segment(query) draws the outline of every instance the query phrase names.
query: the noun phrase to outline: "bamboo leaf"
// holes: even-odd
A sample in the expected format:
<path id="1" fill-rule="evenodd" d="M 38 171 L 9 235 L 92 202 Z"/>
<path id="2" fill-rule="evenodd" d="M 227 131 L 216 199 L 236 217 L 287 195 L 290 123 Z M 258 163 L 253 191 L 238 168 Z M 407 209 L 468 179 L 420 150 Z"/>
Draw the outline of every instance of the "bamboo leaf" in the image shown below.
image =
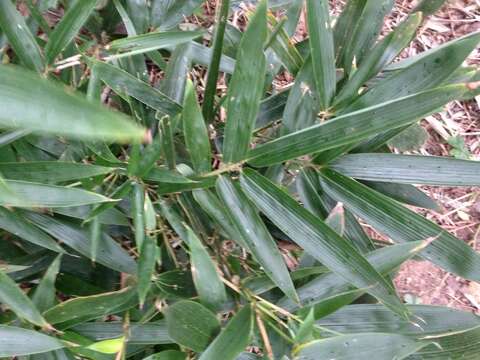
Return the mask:
<path id="1" fill-rule="evenodd" d="M 216 16 L 217 23 L 212 48 L 212 56 L 210 65 L 208 69 L 207 79 L 202 110 L 203 110 L 203 115 L 207 122 L 212 122 L 214 115 L 214 103 L 217 86 L 218 75 L 221 59 L 226 25 L 227 23 L 230 5 L 230 0 L 222 0 Z"/>
<path id="2" fill-rule="evenodd" d="M 167 322 L 168 335 L 176 342 L 195 351 L 199 352 L 203 351 L 219 331 L 220 325 L 214 314 L 200 304 L 190 301 L 180 301 L 169 307 L 164 314 Z"/>
<path id="3" fill-rule="evenodd" d="M 0 228 L 7 231 L 12 234 L 32 243 L 59 253 L 63 253 L 64 251 L 52 238 L 31 224 L 18 214 L 0 206 Z"/>
<path id="4" fill-rule="evenodd" d="M 12 66 L 0 66 L 0 106 L 3 110 L 0 114 L 0 128 L 24 129 L 46 134 L 62 135 L 77 139 L 115 141 L 123 142 L 132 141 L 142 142 L 146 132 L 123 115 L 108 110 L 100 105 L 90 103 L 81 96 L 65 92 L 63 88 L 53 82 L 42 79 L 18 67 Z M 28 101 L 29 106 L 25 106 L 25 101 Z"/>
<path id="5" fill-rule="evenodd" d="M 48 64 L 52 64 L 57 56 L 61 53 L 74 38 L 88 19 L 96 6 L 97 0 L 81 0 L 83 1 L 78 1 L 72 4 L 61 20 L 50 34 L 45 50 L 46 58 Z"/>
<path id="6" fill-rule="evenodd" d="M 327 110 L 334 95 L 336 90 L 336 76 L 335 59 L 332 27 L 329 12 L 329 4 L 327 0 L 307 0 L 307 19 L 309 34 L 310 36 L 309 41 L 316 87 L 318 93 L 321 110 Z"/>
<path id="7" fill-rule="evenodd" d="M 401 127 L 414 122 L 418 119 L 436 111 L 440 107 L 452 100 L 461 97 L 467 90 L 467 85 L 451 85 L 411 95 L 362 110 L 337 117 L 329 121 L 309 127 L 258 146 L 248 153 L 248 162 L 254 166 L 264 166 L 277 163 L 304 155 L 337 147 L 352 144 L 383 131 Z"/>
<path id="8" fill-rule="evenodd" d="M 395 201 L 369 188 L 330 169 L 326 169 L 321 172 L 322 180 L 322 186 L 329 195 L 338 201 L 343 202 L 346 207 L 380 231 L 396 241 L 404 242 L 415 241 L 421 239 L 436 239 L 420 254 L 426 259 L 449 271 L 465 278 L 477 281 L 480 277 L 480 255 L 462 241 L 458 239 L 437 225 L 403 206 Z"/>
<path id="9" fill-rule="evenodd" d="M 35 331 L 17 327 L 0 325 L 0 357 L 10 358 L 35 354 L 45 353 L 63 348 L 65 345 L 57 339 Z"/>
<path id="10" fill-rule="evenodd" d="M 332 314 L 317 321 L 317 324 L 328 329 L 346 334 L 353 333 L 373 332 L 394 333 L 414 337 L 423 336 L 439 335 L 451 332 L 459 332 L 473 328 L 480 325 L 480 318 L 476 315 L 469 312 L 459 310 L 440 306 L 418 305 L 407 305 L 411 312 L 416 318 L 421 319 L 421 328 L 410 322 L 401 319 L 396 315 L 379 305 L 373 304 L 357 304 L 344 307 Z"/>
<path id="11" fill-rule="evenodd" d="M 222 200 L 229 215 L 237 230 L 242 236 L 249 249 L 263 267 L 265 272 L 289 298 L 296 302 L 297 298 L 294 286 L 291 279 L 287 268 L 281 254 L 274 240 L 253 205 L 248 199 L 243 191 L 230 180 L 225 177 L 219 177 L 217 184 L 217 192 Z"/>
<path id="12" fill-rule="evenodd" d="M 0 173 L 7 179 L 27 181 L 43 183 L 58 183 L 73 180 L 87 178 L 110 173 L 116 169 L 114 168 L 106 167 L 95 165 L 79 163 L 54 161 L 40 161 L 38 162 L 18 162 L 12 163 L 6 162 L 0 163 Z"/>
<path id="13" fill-rule="evenodd" d="M 10 1 L 0 1 L 0 27 L 6 35 L 9 42 L 16 54 L 24 65 L 28 68 L 36 71 L 40 73 L 44 72 L 44 60 L 39 47 L 33 35 L 30 31 L 23 17 L 16 11 L 15 4 Z"/>
<path id="14" fill-rule="evenodd" d="M 246 169 L 241 177 L 242 188 L 258 208 L 288 236 L 306 251 L 331 270 L 335 272 L 348 281 L 360 288 L 370 288 L 369 293 L 376 297 L 385 305 L 402 316 L 406 316 L 407 313 L 391 286 L 357 250 L 348 242 L 337 234 L 322 221 L 300 205 L 286 193 L 264 177 L 252 170 Z"/>
<path id="15" fill-rule="evenodd" d="M 208 131 L 197 100 L 195 89 L 191 81 L 188 81 L 187 84 L 182 116 L 183 116 L 183 126 L 186 145 L 195 171 L 199 173 L 207 172 L 211 171 L 211 152 Z"/>
<path id="16" fill-rule="evenodd" d="M 404 359 L 431 343 L 427 341 L 419 341 L 401 335 L 377 333 L 366 333 L 364 334 L 347 335 L 337 336 L 332 338 L 313 341 L 298 348 L 295 360 L 312 360 L 331 357 L 330 358 L 341 360 L 351 359 L 366 360 L 374 358 L 379 360 Z"/>
<path id="17" fill-rule="evenodd" d="M 43 184 L 16 180 L 5 180 L 8 186 L 17 197 L 17 199 L 11 199 L 11 197 L 4 198 L 3 195 L 0 195 L 0 204 L 4 206 L 21 207 L 62 207 L 77 206 L 107 202 L 112 200 L 104 196 L 81 189 Z"/>
<path id="18" fill-rule="evenodd" d="M 150 32 L 150 33 L 127 37 L 116 40 L 107 45 L 108 50 L 114 54 L 109 57 L 110 59 L 114 58 L 116 59 L 129 56 L 146 53 L 153 51 L 177 46 L 178 45 L 189 42 L 203 35 L 204 31 L 173 31 L 169 32 Z"/>
<path id="19" fill-rule="evenodd" d="M 174 116 L 181 111 L 181 106 L 158 90 L 150 86 L 150 85 L 121 69 L 112 65 L 102 62 L 90 60 L 95 67 L 99 77 L 110 87 L 121 96 L 128 95 L 147 105 L 163 114 Z"/>
<path id="20" fill-rule="evenodd" d="M 44 313 L 46 319 L 53 324 L 58 324 L 67 323 L 73 321 L 73 323 L 69 323 L 68 327 L 73 326 L 75 322 L 79 323 L 98 318 L 128 309 L 136 305 L 137 302 L 134 289 L 130 288 L 124 288 L 122 290 L 85 297 L 79 297 L 62 302 Z"/>
<path id="21" fill-rule="evenodd" d="M 199 7 L 204 0 L 195 0 L 173 1 L 153 0 L 152 5 L 151 13 L 152 25 L 161 29 L 168 29 L 173 28 L 185 18 L 191 15 L 195 9 Z"/>
<path id="22" fill-rule="evenodd" d="M 468 55 L 473 51 L 480 41 L 480 32 L 476 32 L 446 43 L 438 47 L 433 50 L 422 54 L 422 56 L 411 58 L 411 63 L 402 70 L 387 77 L 378 83 L 368 92 L 346 108 L 343 112 L 343 114 L 384 102 L 390 100 L 402 97 L 439 86 L 463 63 Z"/>
<path id="23" fill-rule="evenodd" d="M 432 15 L 440 9 L 446 2 L 446 0 L 423 0 L 412 10 L 415 12 L 422 12 L 425 16 L 429 16 Z"/>
<path id="24" fill-rule="evenodd" d="M 245 350 L 246 347 L 249 343 L 253 328 L 253 317 L 252 310 L 250 305 L 246 305 L 230 320 L 222 331 L 201 355 L 199 360 L 235 360 L 240 353 Z"/>
<path id="25" fill-rule="evenodd" d="M 262 94 L 266 69 L 266 61 L 263 48 L 267 35 L 266 0 L 262 0 L 258 5 L 256 11 L 249 24 L 239 46 L 235 69 L 230 82 L 226 101 L 227 117 L 223 147 L 223 162 L 228 163 L 234 163 L 244 158 L 249 148 L 251 136 L 259 106 Z"/>
<path id="26" fill-rule="evenodd" d="M 90 259 L 91 253 L 91 239 L 89 238 L 87 229 L 81 227 L 75 224 L 48 216 L 31 212 L 23 212 L 24 217 L 53 237 L 59 239 L 69 247 L 86 257 Z M 99 244 L 96 261 L 101 264 L 116 271 L 132 274 L 136 274 L 136 263 L 121 246 L 114 241 L 111 237 L 103 232 L 102 239 Z"/>
<path id="27" fill-rule="evenodd" d="M 443 157 L 410 155 L 388 154 L 373 153 L 371 154 L 351 154 L 342 157 L 331 164 L 331 168 L 336 170 L 344 175 L 363 180 L 400 183 L 405 184 L 421 184 L 451 186 L 480 186 L 480 162 Z"/>
<path id="28" fill-rule="evenodd" d="M 35 305 L 40 312 L 44 312 L 55 305 L 56 292 L 55 283 L 58 273 L 59 273 L 62 255 L 58 255 L 53 261 L 48 268 L 40 282 L 35 290 L 33 295 L 32 300 Z"/>
<path id="29" fill-rule="evenodd" d="M 388 35 L 380 42 L 366 55 L 364 60 L 359 67 L 348 80 L 335 99 L 335 104 L 341 103 L 357 96 L 359 88 L 367 81 L 378 73 L 398 55 L 411 41 L 417 29 L 420 25 L 423 18 L 421 13 L 416 13 L 402 23 L 392 32 Z"/>
<path id="30" fill-rule="evenodd" d="M 42 316 L 34 304 L 17 285 L 10 277 L 0 270 L 0 302 L 9 307 L 18 317 L 38 326 L 45 328 L 49 328 L 50 326 L 46 320 Z"/>
<path id="31" fill-rule="evenodd" d="M 188 244 L 190 249 L 191 269 L 193 280 L 201 301 L 204 305 L 212 310 L 220 309 L 227 299 L 225 287 L 221 280 L 216 267 L 210 256 L 200 240 L 191 229 L 187 227 Z"/>

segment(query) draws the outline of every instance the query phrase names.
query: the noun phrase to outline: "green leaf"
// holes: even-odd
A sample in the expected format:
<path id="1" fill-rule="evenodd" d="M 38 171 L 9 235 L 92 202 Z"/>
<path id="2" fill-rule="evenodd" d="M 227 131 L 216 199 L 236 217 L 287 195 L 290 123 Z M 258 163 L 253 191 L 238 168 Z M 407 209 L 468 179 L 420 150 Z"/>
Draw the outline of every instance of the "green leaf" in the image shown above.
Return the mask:
<path id="1" fill-rule="evenodd" d="M 320 110 L 318 97 L 319 98 L 318 92 L 316 91 L 315 78 L 313 74 L 312 58 L 310 55 L 305 61 L 296 78 L 293 86 L 289 92 L 287 101 L 282 116 L 281 115 L 283 128 L 286 133 L 291 133 L 316 124 L 317 122 L 317 115 Z"/>
<path id="2" fill-rule="evenodd" d="M 49 36 L 49 40 L 46 45 L 45 49 L 46 59 L 48 64 L 52 64 L 57 56 L 62 52 L 73 39 L 87 20 L 97 4 L 97 0 L 83 0 L 74 2 L 56 26 Z"/>
<path id="3" fill-rule="evenodd" d="M 55 282 L 60 269 L 62 255 L 58 255 L 53 261 L 48 268 L 43 277 L 36 288 L 32 298 L 32 300 L 35 305 L 40 312 L 44 312 L 55 305 L 56 293 Z"/>
<path id="4" fill-rule="evenodd" d="M 191 301 L 179 301 L 167 308 L 165 315 L 169 336 L 177 343 L 198 352 L 203 351 L 219 331 L 220 325 L 216 317 L 211 311 L 199 304 Z"/>
<path id="5" fill-rule="evenodd" d="M 401 127 L 429 114 L 434 112 L 440 107 L 452 100 L 458 98 L 467 91 L 466 85 L 451 85 L 411 95 L 362 110 L 337 117 L 329 121 L 309 127 L 258 146 L 248 153 L 248 162 L 254 166 L 266 166 L 312 153 L 355 143 L 383 131 Z"/>
<path id="6" fill-rule="evenodd" d="M 40 48 L 24 19 L 17 11 L 15 5 L 12 1 L 0 1 L 0 27 L 6 35 L 9 42 L 16 54 L 24 65 L 30 69 L 42 73 L 44 70 L 44 62 Z"/>
<path id="7" fill-rule="evenodd" d="M 336 90 L 336 79 L 335 56 L 332 27 L 329 12 L 329 4 L 327 0 L 307 0 L 307 21 L 309 33 L 309 41 L 316 87 L 318 93 L 320 109 L 324 111 L 327 110 L 334 95 Z"/>
<path id="8" fill-rule="evenodd" d="M 354 0 L 354 2 L 363 2 L 363 6 L 361 6 L 361 14 L 357 17 L 352 18 L 351 21 L 354 22 L 354 27 L 346 43 L 344 64 L 346 73 L 350 73 L 354 65 L 361 64 L 380 34 L 384 21 L 385 16 L 391 11 L 394 5 L 394 0 L 368 0 L 360 1 Z"/>
<path id="9" fill-rule="evenodd" d="M 423 18 L 421 13 L 416 13 L 402 23 L 392 32 L 381 41 L 366 55 L 364 60 L 359 67 L 348 80 L 335 99 L 335 104 L 338 104 L 357 96 L 360 88 L 367 81 L 378 73 L 398 55 L 411 41 L 414 36 L 417 29 L 420 25 Z"/>
<path id="10" fill-rule="evenodd" d="M 187 227 L 188 244 L 190 249 L 191 270 L 195 286 L 199 295 L 200 301 L 207 307 L 213 310 L 221 309 L 227 298 L 225 287 L 219 275 L 216 267 L 209 254 L 199 239 L 191 229 Z"/>
<path id="11" fill-rule="evenodd" d="M 229 84 L 226 103 L 227 115 L 223 146 L 223 162 L 228 163 L 235 163 L 244 158 L 248 151 L 251 137 L 262 94 L 266 69 L 266 62 L 263 47 L 267 37 L 266 0 L 262 0 L 258 5 L 256 11 L 249 24 L 239 46 L 235 69 Z"/>
<path id="12" fill-rule="evenodd" d="M 364 180 L 410 184 L 421 184 L 451 186 L 480 186 L 480 162 L 476 161 L 463 160 L 445 157 L 371 153 L 373 154 L 351 154 L 342 157 L 331 164 L 331 168 L 347 176 Z"/>
<path id="13" fill-rule="evenodd" d="M 89 259 L 91 255 L 91 241 L 88 230 L 72 223 L 45 215 L 29 212 L 23 212 L 24 216 L 35 225 L 64 243 L 68 246 Z M 96 261 L 101 264 L 116 271 L 132 274 L 136 274 L 136 263 L 121 246 L 114 241 L 111 237 L 104 233 L 99 244 Z"/>
<path id="14" fill-rule="evenodd" d="M 287 267 L 275 242 L 262 220 L 257 210 L 249 200 L 241 189 L 228 178 L 221 176 L 217 182 L 217 192 L 222 200 L 228 213 L 238 232 L 242 235 L 244 243 L 248 245 L 248 248 L 263 267 L 265 272 L 289 298 L 296 302 L 298 298 Z"/>
<path id="15" fill-rule="evenodd" d="M 289 195 L 267 179 L 250 169 L 245 169 L 241 177 L 242 188 L 258 208 L 288 236 L 307 252 L 331 270 L 337 273 L 343 278 L 360 288 L 370 287 L 369 293 L 376 297 L 389 308 L 403 316 L 407 313 L 391 286 L 357 250 L 347 241 L 338 235 L 322 221 L 300 205 Z"/>
<path id="16" fill-rule="evenodd" d="M 206 189 L 207 190 L 200 189 L 202 190 L 194 190 L 193 193 L 194 198 L 201 207 L 220 227 L 224 232 L 227 237 L 239 243 L 239 245 L 245 248 L 248 248 L 244 241 L 242 236 L 237 230 L 228 215 L 224 206 L 213 192 L 213 191 Z"/>
<path id="17" fill-rule="evenodd" d="M 322 274 L 298 288 L 299 297 L 303 306 L 311 306 L 322 302 L 328 299 L 349 291 L 353 289 L 347 280 L 342 278 L 334 272 Z M 380 274 L 386 275 L 396 269 L 403 263 L 414 256 L 425 247 L 424 243 L 418 241 L 405 244 L 399 244 L 378 249 L 365 254 L 367 259 Z M 292 301 L 284 297 L 278 301 L 277 305 L 290 311 L 295 311 L 299 308 L 298 304 L 293 303 Z M 351 302 L 362 294 L 358 293 L 352 297 Z"/>
<path id="18" fill-rule="evenodd" d="M 253 330 L 253 317 L 252 310 L 250 305 L 246 305 L 230 320 L 222 331 L 201 355 L 199 360 L 235 360 L 240 353 L 245 350 L 245 349 L 250 342 L 251 335 Z"/>
<path id="19" fill-rule="evenodd" d="M 136 305 L 136 294 L 134 289 L 130 288 L 124 288 L 122 290 L 85 297 L 79 297 L 62 302 L 44 313 L 45 318 L 52 324 L 60 324 L 69 322 L 80 323 L 112 314 L 128 309 Z M 69 327 L 75 325 L 69 323 Z"/>
<path id="20" fill-rule="evenodd" d="M 322 180 L 322 186 L 328 194 L 336 200 L 341 202 L 354 213 L 383 233 L 396 241 L 405 242 L 429 239 L 436 239 L 420 254 L 426 259 L 449 271 L 465 278 L 476 281 L 480 280 L 480 255 L 464 242 L 458 239 L 439 226 L 410 210 L 393 200 L 369 188 L 330 169 L 325 169 L 321 172 Z"/>
<path id="21" fill-rule="evenodd" d="M 40 161 L 36 162 L 20 162 L 10 163 L 8 162 L 0 163 L 0 173 L 7 179 L 27 181 L 43 183 L 58 183 L 72 180 L 88 178 L 109 173 L 116 170 L 113 168 L 88 164 L 56 161 Z"/>
<path id="22" fill-rule="evenodd" d="M 480 349 L 480 327 L 475 327 L 475 328 L 457 333 L 455 332 L 442 336 L 427 337 L 424 339 L 434 343 L 426 347 L 421 350 L 416 354 L 412 356 L 412 360 L 425 360 L 429 359 L 436 360 L 442 360 L 459 359 L 463 358 L 468 359 L 474 359 L 478 356 Z"/>
<path id="23" fill-rule="evenodd" d="M 34 304 L 17 285 L 10 277 L 0 270 L 0 302 L 9 307 L 18 317 L 38 326 L 45 328 L 49 328 L 50 326 L 46 320 L 42 316 Z"/>
<path id="24" fill-rule="evenodd" d="M 114 54 L 109 57 L 109 59 L 127 57 L 134 55 L 146 53 L 156 50 L 172 47 L 191 41 L 196 38 L 201 36 L 205 33 L 202 31 L 173 31 L 169 32 L 152 32 L 140 35 L 127 37 L 116 40 L 107 45 L 107 49 Z"/>
<path id="25" fill-rule="evenodd" d="M 98 342 L 95 343 L 88 346 L 87 345 L 87 349 L 93 350 L 101 353 L 108 354 L 114 354 L 119 352 L 123 349 L 125 341 L 125 337 L 121 337 L 116 339 L 110 339 Z"/>
<path id="26" fill-rule="evenodd" d="M 127 343 L 130 345 L 144 345 L 165 344 L 169 344 L 173 342 L 168 336 L 166 322 L 163 320 L 145 323 L 131 322 L 128 326 L 128 334 Z M 117 338 L 123 335 L 125 332 L 124 328 L 125 324 L 119 321 L 112 321 L 108 322 L 88 322 L 74 326 L 70 329 L 79 334 L 97 341 Z"/>
<path id="27" fill-rule="evenodd" d="M 197 173 L 202 173 L 211 171 L 211 152 L 208 131 L 197 100 L 195 89 L 191 81 L 187 81 L 186 92 L 183 107 L 183 111 L 182 115 L 183 121 L 183 127 L 186 145 L 194 168 Z"/>
<path id="28" fill-rule="evenodd" d="M 374 304 L 356 304 L 344 307 L 332 314 L 317 321 L 317 324 L 325 328 L 346 334 L 352 333 L 375 332 L 394 333 L 414 337 L 435 335 L 439 335 L 451 332 L 460 332 L 480 325 L 480 317 L 470 312 L 440 306 L 418 305 L 406 305 L 416 319 L 422 319 L 419 323 L 420 326 L 414 323 L 400 319 L 397 315 L 389 311 L 380 305 Z"/>
<path id="29" fill-rule="evenodd" d="M 311 339 L 313 330 L 314 328 L 314 322 L 315 320 L 314 313 L 313 309 L 311 309 L 301 325 L 298 330 L 298 331 L 295 336 L 295 342 L 298 343 L 303 343 L 310 339 Z"/>
<path id="30" fill-rule="evenodd" d="M 65 345 L 55 338 L 43 334 L 35 331 L 16 327 L 0 325 L 0 357 L 9 358 L 49 352 L 63 348 Z"/>
<path id="31" fill-rule="evenodd" d="M 7 231 L 12 234 L 32 243 L 59 253 L 63 253 L 64 251 L 52 238 L 31 224 L 18 214 L 3 207 L 0 207 L 0 228 Z"/>
<path id="32" fill-rule="evenodd" d="M 346 113 L 402 97 L 439 86 L 458 68 L 462 65 L 466 58 L 475 48 L 480 41 L 480 33 L 476 32 L 446 43 L 436 48 L 417 57 L 411 58 L 411 62 L 402 70 L 388 76 L 374 86 L 373 88 L 342 112 Z"/>
<path id="33" fill-rule="evenodd" d="M 426 142 L 428 140 L 429 136 L 428 132 L 418 123 L 415 123 L 403 130 L 397 135 L 391 138 L 388 142 L 388 146 L 397 150 L 401 153 L 409 151 L 419 150 Z"/>
<path id="34" fill-rule="evenodd" d="M 207 122 L 212 122 L 214 117 L 214 103 L 217 87 L 218 74 L 222 55 L 224 37 L 225 35 L 225 30 L 229 14 L 230 0 L 222 0 L 220 5 L 216 13 L 216 18 L 217 24 L 215 28 L 215 33 L 212 46 L 212 55 L 210 64 L 208 68 L 207 79 L 204 96 L 204 100 L 202 108 L 203 112 L 203 115 Z"/>
<path id="35" fill-rule="evenodd" d="M 135 246 L 141 251 L 145 237 L 145 227 L 144 210 L 145 192 L 144 188 L 142 184 L 135 181 L 133 185 L 133 190 L 131 202 L 132 205 L 131 210 L 131 214 L 133 219 Z"/>
<path id="36" fill-rule="evenodd" d="M 413 354 L 430 343 L 426 341 L 418 341 L 405 336 L 394 334 L 372 333 L 367 333 L 363 334 L 347 335 L 337 336 L 332 338 L 313 341 L 297 348 L 295 360 L 311 360 L 329 358 L 340 360 L 348 360 L 352 359 L 365 360 L 373 359 L 384 360 L 389 360 L 393 359 L 398 360 L 404 359 Z"/>
<path id="37" fill-rule="evenodd" d="M 433 200 L 422 191 L 414 186 L 406 184 L 390 183 L 381 182 L 363 181 L 364 184 L 373 189 L 398 201 L 406 204 L 433 210 L 441 213 L 441 207 Z"/>
<path id="38" fill-rule="evenodd" d="M 81 96 L 66 92 L 61 86 L 53 82 L 42 79 L 16 66 L 0 66 L 0 106 L 3 110 L 0 114 L 0 128 L 25 129 L 40 133 L 65 136 L 77 139 L 115 141 L 123 142 L 132 141 L 142 142 L 146 132 L 136 125 L 127 117 L 118 113 L 108 110 L 100 105 L 91 103 Z M 28 98 L 28 106 L 24 105 Z"/>
<path id="39" fill-rule="evenodd" d="M 163 114 L 174 116 L 181 111 L 181 106 L 158 90 L 134 76 L 119 68 L 106 63 L 92 60 L 88 60 L 95 66 L 98 76 L 114 91 L 121 95 L 128 95 L 147 105 Z"/>
<path id="40" fill-rule="evenodd" d="M 183 103 L 185 92 L 186 83 L 191 66 L 191 51 L 192 43 L 186 43 L 175 47 L 175 48 L 171 55 L 165 70 L 165 76 L 160 84 L 160 90 L 166 95 L 180 104 Z"/>
<path id="41" fill-rule="evenodd" d="M 62 207 L 77 206 L 100 203 L 112 201 L 111 199 L 101 195 L 81 189 L 43 184 L 16 180 L 5 180 L 8 186 L 18 198 L 13 200 L 9 196 L 5 199 L 2 194 L 0 197 L 0 204 L 4 206 L 21 207 Z"/>

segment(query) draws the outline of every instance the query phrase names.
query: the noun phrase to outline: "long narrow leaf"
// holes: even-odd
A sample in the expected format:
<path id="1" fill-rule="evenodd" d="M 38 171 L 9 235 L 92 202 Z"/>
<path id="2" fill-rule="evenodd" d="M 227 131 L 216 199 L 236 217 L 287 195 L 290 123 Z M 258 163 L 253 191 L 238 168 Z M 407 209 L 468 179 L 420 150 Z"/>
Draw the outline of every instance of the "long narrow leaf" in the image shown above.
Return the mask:
<path id="1" fill-rule="evenodd" d="M 49 352 L 63 348 L 65 345 L 57 339 L 35 331 L 23 328 L 0 325 L 0 357 L 9 358 Z"/>
<path id="2" fill-rule="evenodd" d="M 369 293 L 376 297 L 387 306 L 402 316 L 407 313 L 391 286 L 357 250 L 348 242 L 337 234 L 322 221 L 300 205 L 290 196 L 267 179 L 252 170 L 246 169 L 241 177 L 242 188 L 258 208 L 268 217 L 286 234 L 294 241 L 301 246 L 311 255 L 331 270 L 359 288 L 371 287 Z"/>
<path id="3" fill-rule="evenodd" d="M 266 62 L 263 50 L 264 43 L 267 35 L 266 0 L 262 0 L 257 7 L 257 10 L 252 18 L 239 46 L 237 60 L 234 73 L 230 82 L 226 101 L 227 113 L 227 121 L 225 131 L 225 137 L 223 145 L 223 159 L 225 163 L 234 163 L 244 158 L 249 148 L 251 136 L 262 93 L 266 68 Z"/>
<path id="4" fill-rule="evenodd" d="M 425 259 L 429 260 L 447 270 L 465 278 L 477 281 L 480 279 L 480 255 L 465 243 L 452 235 L 437 225 L 412 211 L 393 200 L 365 186 L 330 169 L 325 169 L 321 172 L 322 178 L 322 186 L 329 195 L 338 201 L 343 202 L 346 207 L 380 231 L 397 241 L 405 242 L 429 239 L 436 239 L 421 254 Z"/>
<path id="5" fill-rule="evenodd" d="M 7 37 L 13 49 L 23 64 L 27 67 L 40 73 L 44 71 L 44 61 L 39 47 L 33 35 L 30 31 L 23 17 L 16 11 L 15 4 L 10 1 L 0 1 L 0 27 Z"/>
<path id="6" fill-rule="evenodd" d="M 61 86 L 49 81 L 40 78 L 16 66 L 0 66 L 0 106 L 2 110 L 0 114 L 0 128 L 24 129 L 46 134 L 63 135 L 77 139 L 92 140 L 118 141 L 122 142 L 133 141 L 141 142 L 144 138 L 146 132 L 123 115 L 108 110 L 100 105 L 90 103 L 81 96 L 65 92 Z"/>

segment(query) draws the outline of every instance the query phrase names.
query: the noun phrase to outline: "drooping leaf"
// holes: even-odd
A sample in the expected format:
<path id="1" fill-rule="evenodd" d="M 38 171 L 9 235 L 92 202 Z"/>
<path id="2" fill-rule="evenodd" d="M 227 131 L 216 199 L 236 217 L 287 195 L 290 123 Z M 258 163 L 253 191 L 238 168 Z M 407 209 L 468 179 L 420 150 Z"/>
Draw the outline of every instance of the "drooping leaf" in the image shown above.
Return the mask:
<path id="1" fill-rule="evenodd" d="M 65 345 L 54 337 L 48 336 L 39 332 L 18 327 L 0 325 L 0 357 L 10 358 L 20 356 L 44 353 L 63 348 Z"/>
<path id="2" fill-rule="evenodd" d="M 266 0 L 262 0 L 258 5 L 255 13 L 250 22 L 239 46 L 236 65 L 229 86 L 226 103 L 227 116 L 223 147 L 223 162 L 228 163 L 234 163 L 244 158 L 247 153 L 262 93 L 266 68 L 266 62 L 263 47 L 267 37 Z"/>
<path id="3" fill-rule="evenodd" d="M 151 13 L 152 25 L 161 29 L 172 29 L 186 17 L 190 16 L 194 10 L 200 6 L 203 0 L 195 0 L 173 1 L 153 0 L 152 3 Z"/>
<path id="4" fill-rule="evenodd" d="M 34 132 L 55 135 L 61 135 L 77 139 L 115 141 L 123 142 L 132 141 L 142 142 L 146 132 L 136 125 L 124 115 L 108 110 L 100 105 L 91 103 L 79 95 L 66 92 L 61 86 L 50 81 L 42 79 L 16 66 L 0 66 L 0 106 L 3 110 L 0 114 L 0 127 L 5 128 L 30 130 Z M 29 106 L 24 106 L 27 100 Z"/>
<path id="5" fill-rule="evenodd" d="M 420 254 L 426 259 L 449 271 L 465 278 L 477 281 L 480 277 L 480 255 L 464 242 L 458 239 L 439 226 L 412 211 L 393 200 L 369 188 L 330 169 L 325 169 L 321 171 L 322 181 L 322 186 L 329 195 L 338 201 L 342 201 L 347 208 L 373 226 L 379 231 L 386 234 L 395 241 L 405 242 L 429 239 L 436 239 Z"/>
<path id="6" fill-rule="evenodd" d="M 250 305 L 246 305 L 230 320 L 222 331 L 200 356 L 199 360 L 235 360 L 240 353 L 245 350 L 246 347 L 249 343 L 253 328 L 253 317 L 252 310 Z"/>
<path id="7" fill-rule="evenodd" d="M 241 189 L 229 179 L 225 177 L 219 177 L 217 184 L 217 191 L 225 206 L 225 208 L 237 230 L 242 236 L 244 242 L 252 253 L 263 267 L 265 272 L 287 296 L 295 301 L 298 299 L 286 265 L 276 244 L 257 211 Z"/>
<path id="8" fill-rule="evenodd" d="M 242 187 L 255 205 L 287 235 L 316 259 L 343 278 L 360 288 L 370 288 L 369 293 L 376 297 L 383 303 L 394 311 L 405 317 L 406 311 L 391 286 L 357 250 L 348 242 L 337 234 L 322 221 L 300 205 L 290 196 L 267 179 L 252 170 L 246 169 L 241 176 Z"/>
<path id="9" fill-rule="evenodd" d="M 206 308 L 199 304 L 191 301 L 179 301 L 173 305 L 169 306 L 165 313 L 168 331 L 169 336 L 176 342 L 195 351 L 200 352 L 205 349 L 219 331 L 220 325 L 214 314 Z"/>
<path id="10" fill-rule="evenodd" d="M 3 31 L 16 54 L 24 65 L 30 69 L 42 73 L 44 69 L 44 62 L 40 48 L 24 19 L 17 11 L 15 7 L 15 4 L 10 1 L 2 1 L 0 4 L 0 27 Z"/>

